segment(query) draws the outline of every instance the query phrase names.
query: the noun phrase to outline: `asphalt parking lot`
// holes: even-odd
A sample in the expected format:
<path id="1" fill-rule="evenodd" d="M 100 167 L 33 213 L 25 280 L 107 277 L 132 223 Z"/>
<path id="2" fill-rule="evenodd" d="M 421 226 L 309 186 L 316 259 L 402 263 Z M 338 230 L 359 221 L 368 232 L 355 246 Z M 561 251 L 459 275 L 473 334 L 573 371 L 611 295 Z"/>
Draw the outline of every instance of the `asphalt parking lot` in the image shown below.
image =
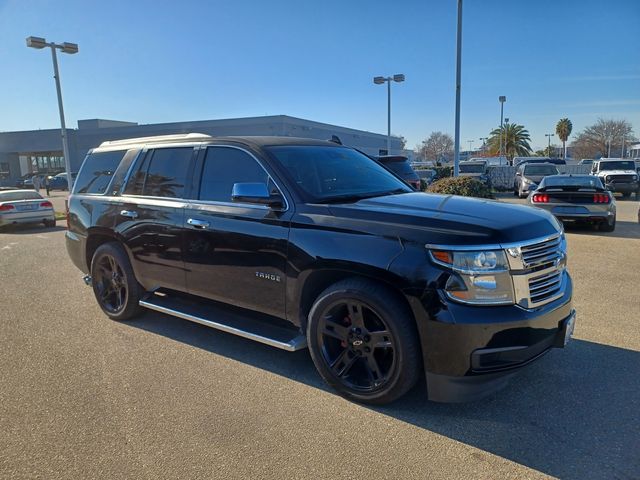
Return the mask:
<path id="1" fill-rule="evenodd" d="M 451 478 L 640 478 L 640 226 L 637 222 L 638 201 L 618 201 L 617 231 L 608 234 L 583 228 L 568 230 L 569 266 L 575 285 L 574 303 L 578 313 L 575 335 L 565 350 L 555 350 L 524 370 L 505 390 L 475 404 L 447 405 L 425 402 L 424 386 L 419 386 L 405 398 L 385 408 L 370 408 L 345 401 L 324 386 L 305 350 L 292 354 L 153 312 L 126 324 L 107 320 L 66 255 L 63 229 L 22 228 L 0 233 L 0 340 L 0 478 Z M 54 193 L 56 211 L 64 201 L 64 194 Z"/>

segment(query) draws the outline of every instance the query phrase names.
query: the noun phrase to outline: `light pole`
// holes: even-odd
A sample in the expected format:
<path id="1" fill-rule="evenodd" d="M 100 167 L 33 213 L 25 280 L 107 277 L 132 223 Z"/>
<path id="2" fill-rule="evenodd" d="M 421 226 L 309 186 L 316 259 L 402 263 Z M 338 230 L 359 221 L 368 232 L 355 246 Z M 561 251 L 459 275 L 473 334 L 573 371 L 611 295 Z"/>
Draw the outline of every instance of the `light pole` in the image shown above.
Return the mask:
<path id="1" fill-rule="evenodd" d="M 454 154 L 454 177 L 459 176 L 460 135 L 460 106 L 461 84 L 461 60 L 462 38 L 462 18 L 463 4 L 462 0 L 458 0 L 457 9 L 457 38 L 456 61 L 456 92 L 455 115 Z"/>
<path id="2" fill-rule="evenodd" d="M 625 136 L 623 133 L 622 140 L 622 145 L 621 158 L 625 158 Z"/>
<path id="3" fill-rule="evenodd" d="M 500 141 L 499 156 L 503 156 L 503 106 L 506 101 L 506 96 L 499 96 L 499 101 L 501 105 L 501 111 L 500 132 Z"/>
<path id="4" fill-rule="evenodd" d="M 610 135 L 608 138 L 607 136 L 608 146 L 608 151 L 607 158 L 612 158 L 610 157 L 611 149 L 611 143 L 612 139 Z"/>
<path id="5" fill-rule="evenodd" d="M 52 42 L 48 43 L 44 38 L 31 36 L 26 39 L 27 46 L 31 48 L 40 49 L 47 47 L 51 47 L 52 58 L 59 110 L 64 159 L 67 176 L 68 187 L 70 193 L 73 184 L 72 180 L 69 149 L 64 113 L 62 97 L 59 74 L 56 50 L 60 49 L 63 53 L 74 54 L 78 52 L 78 45 L 73 43 L 65 42 L 61 44 L 57 44 Z"/>
<path id="6" fill-rule="evenodd" d="M 547 156 L 551 157 L 550 142 L 552 136 L 553 138 L 554 134 L 545 134 L 545 138 L 546 136 L 548 139 L 548 143 Z"/>
<path id="7" fill-rule="evenodd" d="M 378 76 L 373 79 L 374 84 L 380 84 L 387 83 L 388 99 L 388 113 L 387 117 L 388 122 L 387 143 L 387 155 L 391 155 L 391 82 L 401 82 L 405 81 L 405 74 L 396 74 L 391 77 L 386 77 Z"/>

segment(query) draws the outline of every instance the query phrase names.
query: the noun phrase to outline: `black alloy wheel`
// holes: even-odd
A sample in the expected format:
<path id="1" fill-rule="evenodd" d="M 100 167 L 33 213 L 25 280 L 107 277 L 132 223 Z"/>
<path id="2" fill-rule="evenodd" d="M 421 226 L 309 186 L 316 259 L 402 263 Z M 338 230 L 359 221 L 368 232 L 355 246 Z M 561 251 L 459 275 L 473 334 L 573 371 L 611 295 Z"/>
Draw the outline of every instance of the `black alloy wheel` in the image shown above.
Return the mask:
<path id="1" fill-rule="evenodd" d="M 386 404 L 399 398 L 414 386 L 422 370 L 422 358 L 416 325 L 410 310 L 402 300 L 401 296 L 383 285 L 361 278 L 350 278 L 339 282 L 329 287 L 318 297 L 309 314 L 307 337 L 310 353 L 318 372 L 328 384 L 348 399 L 371 404 Z"/>
<path id="2" fill-rule="evenodd" d="M 122 268 L 117 262 L 114 257 L 108 254 L 104 254 L 98 260 L 96 266 L 97 270 L 92 282 L 95 282 L 99 301 L 102 307 L 110 313 L 115 314 L 119 313 L 125 306 L 128 294 L 127 282 Z"/>
<path id="3" fill-rule="evenodd" d="M 92 287 L 97 301 L 104 312 L 111 318 L 115 320 L 127 320 L 137 315 L 141 308 L 138 303 L 143 291 L 136 279 L 132 269 L 127 255 L 122 246 L 114 242 L 110 242 L 100 246 L 94 254 L 91 264 Z"/>
<path id="4" fill-rule="evenodd" d="M 358 301 L 340 300 L 328 307 L 320 320 L 317 331 L 318 341 L 321 346 L 323 359 L 335 375 L 347 388 L 364 392 L 370 392 L 384 387 L 395 367 L 395 341 L 385 322 L 367 305 Z"/>

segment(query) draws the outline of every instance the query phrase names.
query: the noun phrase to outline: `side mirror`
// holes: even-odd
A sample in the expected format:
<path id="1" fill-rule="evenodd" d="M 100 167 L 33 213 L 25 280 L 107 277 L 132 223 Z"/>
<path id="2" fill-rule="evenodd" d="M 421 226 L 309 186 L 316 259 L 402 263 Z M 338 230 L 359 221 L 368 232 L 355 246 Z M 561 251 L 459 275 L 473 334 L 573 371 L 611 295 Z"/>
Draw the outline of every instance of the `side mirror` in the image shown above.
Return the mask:
<path id="1" fill-rule="evenodd" d="M 516 176 L 521 176 L 521 172 L 516 172 Z"/>
<path id="2" fill-rule="evenodd" d="M 234 183 L 232 190 L 232 202 L 266 205 L 272 208 L 278 208 L 283 206 L 284 202 L 282 196 L 279 194 L 270 194 L 267 185 L 262 183 Z"/>

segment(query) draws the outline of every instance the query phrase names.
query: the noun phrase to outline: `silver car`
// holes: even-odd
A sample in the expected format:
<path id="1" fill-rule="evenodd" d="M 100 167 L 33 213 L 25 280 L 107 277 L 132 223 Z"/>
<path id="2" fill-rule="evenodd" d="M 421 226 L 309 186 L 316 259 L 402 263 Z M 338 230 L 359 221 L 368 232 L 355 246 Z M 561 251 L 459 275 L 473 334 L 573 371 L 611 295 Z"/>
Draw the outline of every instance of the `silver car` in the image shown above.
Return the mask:
<path id="1" fill-rule="evenodd" d="M 527 197 L 530 191 L 538 187 L 543 178 L 550 175 L 557 175 L 559 172 L 556 166 L 550 163 L 529 163 L 523 162 L 517 167 L 514 180 L 514 195 L 520 198 Z"/>
<path id="2" fill-rule="evenodd" d="M 37 192 L 33 190 L 7 190 L 5 191 L 0 191 L 0 228 L 5 227 L 9 225 L 23 223 L 42 223 L 48 227 L 53 227 L 56 223 L 54 209 L 52 203 L 44 198 Z"/>
<path id="3" fill-rule="evenodd" d="M 598 177 L 587 175 L 552 175 L 543 178 L 535 190 L 530 193 L 527 201 L 530 205 L 547 210 L 564 223 L 586 223 L 598 227 L 604 231 L 614 231 L 616 223 L 616 204 L 613 194 L 606 189 Z"/>

